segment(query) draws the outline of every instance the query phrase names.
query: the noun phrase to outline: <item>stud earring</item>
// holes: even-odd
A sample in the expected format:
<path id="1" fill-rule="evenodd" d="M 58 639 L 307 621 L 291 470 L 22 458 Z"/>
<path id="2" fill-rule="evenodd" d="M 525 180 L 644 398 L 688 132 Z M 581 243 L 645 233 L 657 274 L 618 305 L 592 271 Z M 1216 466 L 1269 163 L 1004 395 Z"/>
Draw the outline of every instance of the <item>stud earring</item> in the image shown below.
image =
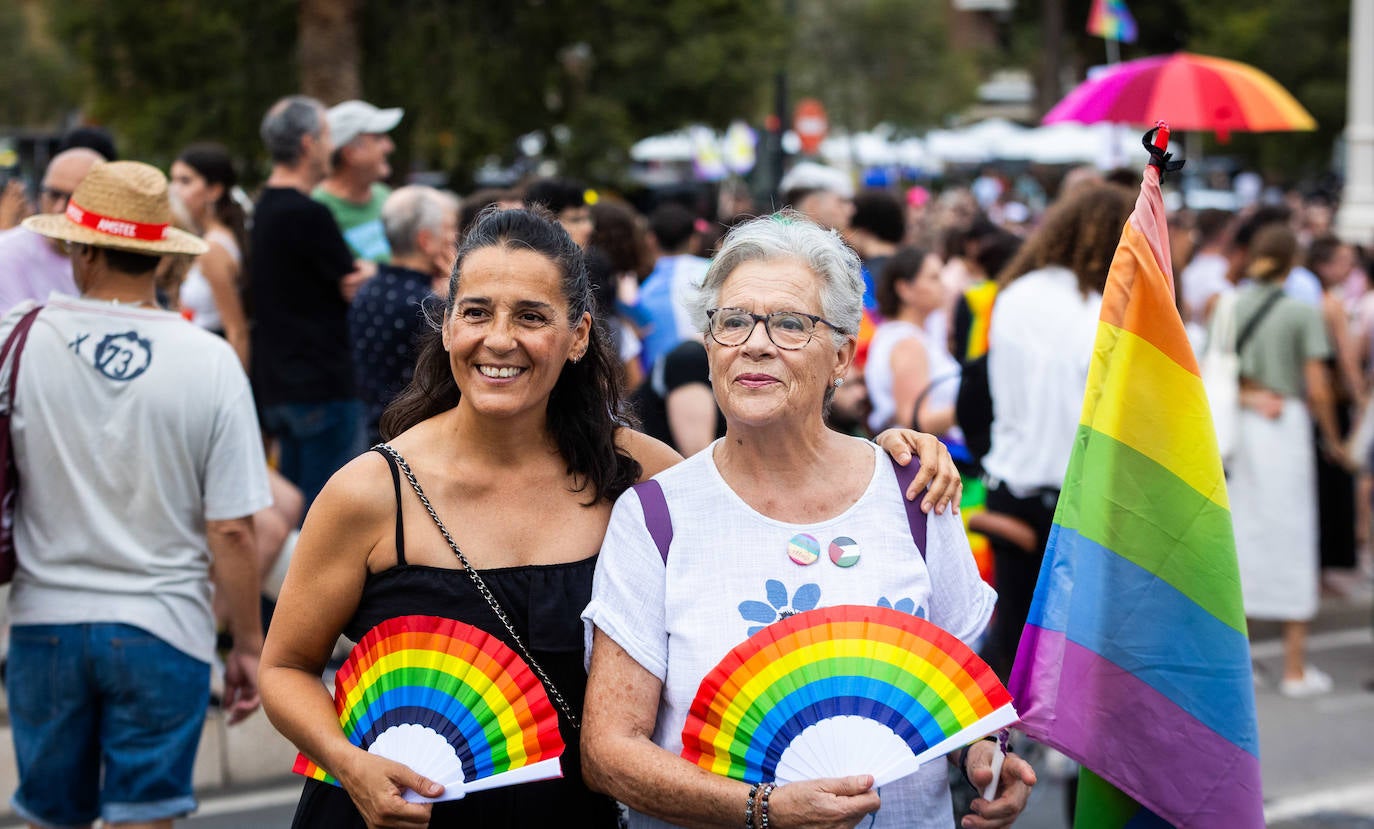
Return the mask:
<path id="1" fill-rule="evenodd" d="M 844 378 L 836 378 L 833 382 L 834 387 L 839 388 L 844 382 Z"/>

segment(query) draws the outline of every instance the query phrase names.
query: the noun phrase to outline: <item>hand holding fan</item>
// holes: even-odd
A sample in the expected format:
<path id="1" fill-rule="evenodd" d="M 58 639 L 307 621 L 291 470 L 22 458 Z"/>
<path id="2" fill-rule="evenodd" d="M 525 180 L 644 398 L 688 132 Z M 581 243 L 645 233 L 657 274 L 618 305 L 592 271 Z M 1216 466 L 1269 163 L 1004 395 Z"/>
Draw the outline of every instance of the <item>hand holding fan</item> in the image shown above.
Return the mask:
<path id="1" fill-rule="evenodd" d="M 431 616 L 404 616 L 383 621 L 363 636 L 335 677 L 335 705 L 343 731 L 354 745 L 402 764 L 445 787 L 443 795 L 428 799 L 408 790 L 403 796 L 412 803 L 460 799 L 469 792 L 563 776 L 559 759 L 564 749 L 556 714 L 539 679 L 514 651 L 486 632 L 454 620 Z M 301 754 L 292 770 L 338 786 L 337 780 Z"/>
<path id="2" fill-rule="evenodd" d="M 1009 694 L 982 660 L 954 636 L 925 620 L 893 609 L 846 605 L 807 611 L 769 625 L 729 652 L 702 681 L 684 727 L 682 756 L 709 771 L 749 782 L 785 782 L 870 773 L 879 787 L 913 773 L 920 765 L 1018 721 Z"/>

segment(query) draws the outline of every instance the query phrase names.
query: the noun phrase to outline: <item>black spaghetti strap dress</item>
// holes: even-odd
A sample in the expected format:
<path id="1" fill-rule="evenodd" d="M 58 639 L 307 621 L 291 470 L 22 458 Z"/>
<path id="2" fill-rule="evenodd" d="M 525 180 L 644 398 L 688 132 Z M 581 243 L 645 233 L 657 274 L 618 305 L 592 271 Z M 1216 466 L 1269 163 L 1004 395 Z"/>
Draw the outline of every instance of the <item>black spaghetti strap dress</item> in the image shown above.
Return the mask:
<path id="1" fill-rule="evenodd" d="M 575 712 L 581 711 L 585 694 L 584 645 L 581 612 L 590 601 L 595 556 L 577 562 L 481 570 L 482 578 L 533 655 Z M 434 804 L 430 826 L 499 829 L 523 827 L 618 827 L 619 809 L 612 799 L 590 791 L 582 781 L 578 732 L 559 711 L 560 731 L 567 746 L 561 758 L 564 778 L 472 793 L 460 800 Z M 391 468 L 397 499 L 396 536 L 397 566 L 368 576 L 358 608 L 343 632 L 354 643 L 381 621 L 404 615 L 432 615 L 459 620 L 492 634 L 520 653 L 503 625 L 463 570 L 407 564 L 400 508 L 402 493 L 399 471 L 394 460 L 382 451 Z M 295 829 L 364 829 L 365 824 L 347 793 L 338 786 L 307 779 L 292 824 Z"/>

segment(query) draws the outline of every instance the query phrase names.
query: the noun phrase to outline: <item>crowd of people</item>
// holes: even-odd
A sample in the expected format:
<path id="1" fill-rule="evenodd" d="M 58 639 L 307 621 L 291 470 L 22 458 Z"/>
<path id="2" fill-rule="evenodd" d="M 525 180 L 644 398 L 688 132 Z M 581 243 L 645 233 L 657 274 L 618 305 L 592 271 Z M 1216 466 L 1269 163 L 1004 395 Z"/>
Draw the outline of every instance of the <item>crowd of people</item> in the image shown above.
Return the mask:
<path id="1" fill-rule="evenodd" d="M 633 826 L 737 824 L 747 801 L 753 826 L 949 826 L 955 814 L 944 770 L 931 768 L 878 792 L 865 776 L 780 785 L 757 811 L 750 785 L 709 774 L 679 758 L 681 726 L 702 675 L 762 624 L 819 606 L 849 603 L 904 608 L 975 646 L 1004 678 L 1017 651 L 1078 423 L 1107 272 L 1139 178 L 1071 170 L 1043 211 L 1031 211 L 987 170 L 970 188 L 855 191 L 847 173 L 808 161 L 794 165 L 766 205 L 732 181 L 712 204 L 695 195 L 636 205 L 564 177 L 460 195 L 420 184 L 388 188 L 399 110 L 291 96 L 274 103 L 260 124 L 271 171 L 250 202 L 227 150 L 213 143 L 186 146 L 166 172 L 117 157 L 108 136 L 88 135 L 50 160 L 35 206 L 0 211 L 18 226 L 0 231 L 0 337 L 33 326 L 9 412 L 20 485 L 7 678 L 21 781 L 14 808 L 34 825 L 169 824 L 194 808 L 190 770 L 212 684 L 233 720 L 263 704 L 277 729 L 342 785 L 306 781 L 295 826 L 530 825 L 581 816 L 579 825 L 616 826 L 623 803 Z M 1284 622 L 1286 654 L 1278 691 L 1299 698 L 1330 691 L 1331 680 L 1305 661 L 1304 636 L 1321 590 L 1359 590 L 1368 530 L 1369 366 L 1374 359 L 1374 301 L 1361 251 L 1330 236 L 1330 210 L 1317 199 L 1228 213 L 1176 211 L 1170 226 L 1180 311 L 1200 352 L 1215 314 L 1230 314 L 1240 335 L 1242 432 L 1226 466 L 1248 616 Z M 567 745 L 563 779 L 494 790 L 436 806 L 403 800 L 406 789 L 432 796 L 436 785 L 402 765 L 356 749 L 343 735 L 322 676 L 340 648 L 387 619 L 413 613 L 455 618 L 492 633 L 540 669 Z M 974 799 L 963 827 L 1007 826 L 1024 807 L 1036 772 L 1012 754 L 994 799 Z M 800 536 L 858 542 L 866 568 L 789 560 L 788 543 Z M 992 780 L 992 743 L 978 742 L 951 757 L 978 788 Z M 906 497 L 930 514 L 925 534 L 908 531 Z M 904 490 L 899 470 L 917 455 L 920 471 Z"/>

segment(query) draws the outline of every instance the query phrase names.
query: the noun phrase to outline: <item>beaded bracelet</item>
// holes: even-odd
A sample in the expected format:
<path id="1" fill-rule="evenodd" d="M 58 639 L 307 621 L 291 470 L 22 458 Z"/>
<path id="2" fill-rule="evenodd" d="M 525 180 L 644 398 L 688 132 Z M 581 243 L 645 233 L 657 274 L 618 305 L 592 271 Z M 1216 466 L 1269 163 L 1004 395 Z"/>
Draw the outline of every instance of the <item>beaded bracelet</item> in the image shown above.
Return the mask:
<path id="1" fill-rule="evenodd" d="M 771 782 L 764 785 L 760 797 L 760 822 L 759 829 L 769 829 L 769 801 L 771 793 L 777 788 L 776 784 Z"/>
<path id="2" fill-rule="evenodd" d="M 745 829 L 754 829 L 754 815 L 756 798 L 761 785 L 756 783 L 752 785 L 749 791 L 748 796 L 745 814 Z"/>

